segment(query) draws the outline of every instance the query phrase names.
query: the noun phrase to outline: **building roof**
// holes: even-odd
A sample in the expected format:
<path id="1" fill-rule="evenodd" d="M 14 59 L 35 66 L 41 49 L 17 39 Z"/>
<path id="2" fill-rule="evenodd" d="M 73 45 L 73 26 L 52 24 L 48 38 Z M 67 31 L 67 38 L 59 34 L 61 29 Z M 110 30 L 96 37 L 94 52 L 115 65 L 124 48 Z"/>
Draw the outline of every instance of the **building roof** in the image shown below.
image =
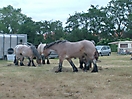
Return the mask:
<path id="1" fill-rule="evenodd" d="M 107 43 L 110 44 L 118 44 L 120 42 L 118 41 L 114 42 Z"/>
<path id="2" fill-rule="evenodd" d="M 117 41 L 108 43 L 109 44 L 113 44 L 124 43 L 132 43 L 132 41 Z"/>

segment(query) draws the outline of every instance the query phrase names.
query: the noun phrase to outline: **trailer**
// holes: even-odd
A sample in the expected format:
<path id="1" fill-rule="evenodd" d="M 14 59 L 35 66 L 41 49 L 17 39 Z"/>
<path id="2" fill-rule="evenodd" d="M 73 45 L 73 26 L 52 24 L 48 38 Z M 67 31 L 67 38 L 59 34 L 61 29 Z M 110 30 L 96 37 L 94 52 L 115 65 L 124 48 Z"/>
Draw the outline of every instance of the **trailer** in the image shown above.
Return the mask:
<path id="1" fill-rule="evenodd" d="M 21 43 L 24 44 L 22 43 L 27 43 L 27 34 L 0 34 L 0 59 L 2 59 L 6 60 L 11 57 L 13 56 L 14 52 L 14 47 L 19 44 Z"/>
<path id="2" fill-rule="evenodd" d="M 118 41 L 114 42 L 107 43 L 109 44 L 114 44 L 118 45 L 117 48 L 117 53 L 120 54 L 125 54 L 123 55 L 131 54 L 132 52 L 132 41 Z"/>

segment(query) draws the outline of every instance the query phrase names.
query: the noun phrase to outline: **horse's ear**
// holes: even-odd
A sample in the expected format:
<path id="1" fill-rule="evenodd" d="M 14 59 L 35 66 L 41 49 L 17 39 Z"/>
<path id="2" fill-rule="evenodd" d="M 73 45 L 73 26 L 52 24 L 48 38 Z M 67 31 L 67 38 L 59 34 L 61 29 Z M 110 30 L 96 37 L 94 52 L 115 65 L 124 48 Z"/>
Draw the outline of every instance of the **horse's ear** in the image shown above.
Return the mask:
<path id="1" fill-rule="evenodd" d="M 46 49 L 48 44 L 45 44 L 44 49 L 43 47 L 44 51 Z"/>

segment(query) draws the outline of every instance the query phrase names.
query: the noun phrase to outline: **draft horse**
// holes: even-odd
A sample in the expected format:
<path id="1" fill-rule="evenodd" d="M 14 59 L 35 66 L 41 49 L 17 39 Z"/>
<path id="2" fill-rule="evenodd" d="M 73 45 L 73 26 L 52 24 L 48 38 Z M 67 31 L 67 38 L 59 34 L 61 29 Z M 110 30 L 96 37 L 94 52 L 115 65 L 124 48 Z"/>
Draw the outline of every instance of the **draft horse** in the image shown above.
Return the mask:
<path id="1" fill-rule="evenodd" d="M 36 48 L 34 45 L 28 46 L 30 45 L 24 45 L 21 44 L 17 45 L 14 49 L 15 56 L 14 63 L 16 65 L 18 65 L 19 64 L 19 60 L 20 60 L 20 66 L 23 66 L 24 64 L 23 65 L 24 57 L 27 57 L 29 60 L 28 66 L 31 66 L 31 62 L 33 67 L 34 65 L 35 67 L 34 61 L 33 60 L 35 56 L 36 58 L 36 60 L 38 64 L 42 63 L 39 61 L 41 61 L 41 57 Z"/>
<path id="2" fill-rule="evenodd" d="M 79 67 L 80 69 L 84 69 L 85 71 L 86 66 L 85 61 L 85 57 L 83 55 L 82 59 L 79 59 L 80 66 Z M 99 55 L 98 50 L 97 52 L 97 48 L 96 51 L 94 55 L 94 56 L 96 60 L 97 61 L 98 61 Z M 90 61 L 90 66 L 89 66 L 91 69 L 92 65 Z M 84 68 L 83 66 L 84 64 Z"/>
<path id="3" fill-rule="evenodd" d="M 41 58 L 42 62 L 41 60 L 42 64 L 45 64 L 45 62 L 46 64 L 45 59 L 47 59 L 47 64 L 51 64 L 50 63 L 48 56 L 46 57 L 44 55 L 43 50 L 46 45 L 47 44 L 44 44 L 40 43 L 37 48 L 38 52 L 41 56 Z M 49 53 L 50 55 L 50 52 Z"/>
<path id="4" fill-rule="evenodd" d="M 82 59 L 84 56 L 86 65 L 85 71 L 89 70 L 90 63 L 91 61 L 94 65 L 92 72 L 98 72 L 98 68 L 96 64 L 96 60 L 94 56 L 96 51 L 94 44 L 90 41 L 86 40 L 84 40 L 76 42 L 72 42 L 65 40 L 58 40 L 54 42 L 52 42 L 48 44 L 44 47 L 44 55 L 49 55 L 45 53 L 47 53 L 47 51 L 49 51 L 51 49 L 56 51 L 59 56 L 59 63 L 58 70 L 54 71 L 57 73 L 62 71 L 62 65 L 65 58 L 68 62 L 69 62 L 73 69 L 73 72 L 78 72 L 78 70 L 76 66 L 74 64 L 72 60 L 72 58 L 78 58 L 84 60 Z"/>

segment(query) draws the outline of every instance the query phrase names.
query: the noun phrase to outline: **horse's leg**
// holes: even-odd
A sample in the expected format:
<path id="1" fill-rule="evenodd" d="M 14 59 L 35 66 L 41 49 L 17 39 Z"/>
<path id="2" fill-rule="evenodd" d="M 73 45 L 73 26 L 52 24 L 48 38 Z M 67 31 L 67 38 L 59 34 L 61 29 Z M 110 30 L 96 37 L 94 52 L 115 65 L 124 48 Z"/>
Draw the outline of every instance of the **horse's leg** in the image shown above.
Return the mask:
<path id="1" fill-rule="evenodd" d="M 79 68 L 82 69 L 84 69 L 85 71 L 86 67 L 86 63 L 82 60 L 79 60 L 80 66 Z M 89 63 L 89 68 L 87 68 L 88 71 L 90 67 L 91 69 L 92 65 L 91 60 Z M 84 68 L 83 66 L 84 63 Z"/>
<path id="2" fill-rule="evenodd" d="M 14 62 L 13 62 L 15 65 L 16 61 L 16 56 L 14 56 Z"/>
<path id="3" fill-rule="evenodd" d="M 20 60 L 20 66 L 24 66 L 23 61 Z"/>
<path id="4" fill-rule="evenodd" d="M 82 69 L 83 69 L 83 60 L 79 58 L 79 64 L 80 64 L 79 68 Z"/>
<path id="5" fill-rule="evenodd" d="M 58 70 L 55 71 L 55 73 L 62 72 L 62 62 L 59 62 L 59 66 Z"/>
<path id="6" fill-rule="evenodd" d="M 94 66 L 92 71 L 90 72 L 98 72 L 98 68 L 96 63 L 96 59 L 94 59 L 93 62 Z"/>
<path id="7" fill-rule="evenodd" d="M 42 64 L 45 64 L 45 56 L 44 55 L 40 56 L 42 57 Z"/>
<path id="8" fill-rule="evenodd" d="M 131 54 L 131 58 L 130 58 L 132 61 L 132 52 Z"/>
<path id="9" fill-rule="evenodd" d="M 15 64 L 16 65 L 18 66 L 18 59 Z"/>
<path id="10" fill-rule="evenodd" d="M 47 58 L 47 64 L 50 64 L 49 59 L 47 56 L 46 60 Z"/>
<path id="11" fill-rule="evenodd" d="M 83 58 L 84 66 L 84 70 L 87 70 L 85 71 L 90 70 L 88 69 L 92 67 L 92 65 L 91 60 L 90 62 L 87 56 L 87 54 L 84 54 Z"/>
<path id="12" fill-rule="evenodd" d="M 21 57 L 20 60 L 20 66 L 24 66 L 23 61 L 24 61 L 24 57 Z"/>
<path id="13" fill-rule="evenodd" d="M 93 62 L 89 61 L 89 68 L 92 68 L 92 63 Z"/>
<path id="14" fill-rule="evenodd" d="M 28 57 L 29 60 L 28 65 L 29 67 L 31 64 L 31 59 Z"/>
<path id="15" fill-rule="evenodd" d="M 32 58 L 31 63 L 32 61 L 32 66 L 36 67 Z"/>
<path id="16" fill-rule="evenodd" d="M 14 64 L 18 66 L 18 57 L 15 56 Z"/>
<path id="17" fill-rule="evenodd" d="M 72 66 L 73 70 L 73 72 L 78 72 L 78 70 L 71 59 L 67 59 L 71 66 Z"/>
<path id="18" fill-rule="evenodd" d="M 85 71 L 89 70 L 91 63 L 90 61 L 89 61 L 85 63 L 85 66 L 83 70 Z"/>
<path id="19" fill-rule="evenodd" d="M 62 69 L 63 59 L 59 59 L 59 65 L 58 70 L 55 71 L 55 73 L 62 72 Z"/>

